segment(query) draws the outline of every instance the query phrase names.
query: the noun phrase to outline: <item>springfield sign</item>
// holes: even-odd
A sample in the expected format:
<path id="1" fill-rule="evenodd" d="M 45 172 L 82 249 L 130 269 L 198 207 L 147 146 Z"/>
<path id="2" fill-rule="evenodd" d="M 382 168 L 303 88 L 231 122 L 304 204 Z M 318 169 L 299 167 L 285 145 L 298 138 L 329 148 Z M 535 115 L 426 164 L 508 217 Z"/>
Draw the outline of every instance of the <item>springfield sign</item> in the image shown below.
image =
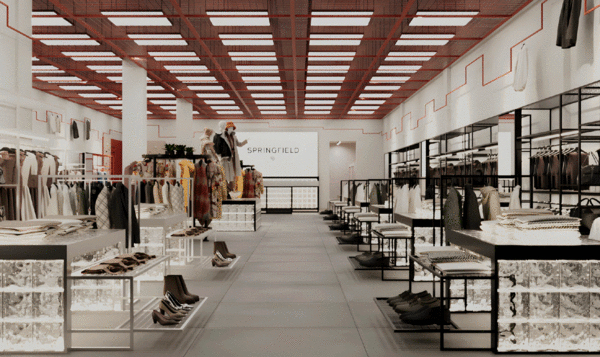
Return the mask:
<path id="1" fill-rule="evenodd" d="M 243 147 L 239 148 L 240 157 L 245 164 L 254 164 L 256 169 L 262 172 L 264 177 L 314 177 L 318 176 L 318 133 L 314 132 L 241 132 L 237 134 L 240 142 L 248 138 L 248 143 Z"/>

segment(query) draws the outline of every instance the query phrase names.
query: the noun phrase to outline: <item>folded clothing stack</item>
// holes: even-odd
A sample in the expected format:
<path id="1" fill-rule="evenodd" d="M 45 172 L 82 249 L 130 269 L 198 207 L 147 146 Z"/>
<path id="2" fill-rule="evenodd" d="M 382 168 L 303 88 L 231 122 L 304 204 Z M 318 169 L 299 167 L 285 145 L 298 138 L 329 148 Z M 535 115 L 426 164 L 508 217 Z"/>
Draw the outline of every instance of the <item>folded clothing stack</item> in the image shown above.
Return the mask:
<path id="1" fill-rule="evenodd" d="M 471 253 L 463 251 L 454 247 L 424 247 L 419 250 L 418 254 L 428 259 L 430 263 L 438 269 L 447 273 L 479 273 L 483 271 L 488 271 L 491 269 L 486 265 L 481 263 L 481 258 Z"/>
<path id="2" fill-rule="evenodd" d="M 189 227 L 191 228 L 182 229 L 172 233 L 171 236 L 176 237 L 189 237 L 198 236 L 202 234 L 211 229 L 210 227 Z"/>
<path id="3" fill-rule="evenodd" d="M 436 264 L 436 263 L 459 262 L 472 262 L 481 260 L 475 255 L 462 251 L 458 250 L 453 252 L 447 251 L 449 252 L 430 252 L 426 254 L 431 263 Z"/>
<path id="4" fill-rule="evenodd" d="M 407 226 L 401 224 L 393 223 L 386 223 L 382 224 L 378 224 L 374 225 L 372 229 L 376 232 L 386 237 L 410 237 L 412 234 L 410 230 Z"/>
<path id="5" fill-rule="evenodd" d="M 151 255 L 141 252 L 136 252 L 136 253 L 120 255 L 113 259 L 106 260 L 99 264 L 90 268 L 84 270 L 81 274 L 88 275 L 102 275 L 106 274 L 111 275 L 117 275 L 125 273 L 132 270 L 139 265 L 147 263 L 146 262 L 157 257 L 155 255 Z"/>
<path id="6" fill-rule="evenodd" d="M 502 212 L 502 214 L 498 216 L 498 223 L 502 225 L 511 226 L 515 225 L 515 220 L 520 217 L 529 216 L 550 215 L 551 211 L 544 209 L 513 209 Z"/>
<path id="7" fill-rule="evenodd" d="M 522 216 L 515 219 L 515 227 L 522 230 L 545 230 L 549 229 L 554 230 L 579 230 L 581 219 L 576 217 L 561 216 L 555 215 L 535 215 L 533 216 Z"/>
<path id="8" fill-rule="evenodd" d="M 0 222 L 0 235 L 14 237 L 41 238 L 45 237 L 48 232 L 56 229 L 60 226 L 60 222 L 49 220 L 33 220 L 29 221 L 6 221 Z"/>

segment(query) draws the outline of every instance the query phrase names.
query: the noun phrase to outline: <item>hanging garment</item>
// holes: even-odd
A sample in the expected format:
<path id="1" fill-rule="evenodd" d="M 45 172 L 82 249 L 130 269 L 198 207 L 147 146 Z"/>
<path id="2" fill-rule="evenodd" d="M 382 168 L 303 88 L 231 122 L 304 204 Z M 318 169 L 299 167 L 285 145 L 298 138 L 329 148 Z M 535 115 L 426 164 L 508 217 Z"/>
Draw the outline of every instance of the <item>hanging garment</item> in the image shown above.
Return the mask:
<path id="1" fill-rule="evenodd" d="M 188 178 L 193 177 L 194 168 L 194 164 L 188 160 L 181 160 L 179 163 L 182 173 L 182 178 Z M 184 190 L 184 204 L 187 210 L 189 199 L 189 180 L 180 180 Z"/>
<path id="2" fill-rule="evenodd" d="M 75 139 L 79 138 L 79 133 L 77 125 L 75 120 L 73 120 L 71 126 L 71 130 L 72 138 Z"/>
<path id="3" fill-rule="evenodd" d="M 25 221 L 26 220 L 36 219 L 36 216 L 32 199 L 31 193 L 27 184 L 28 184 L 31 175 L 37 175 L 37 170 L 38 166 L 35 154 L 29 153 L 25 153 L 25 157 L 21 165 L 21 220 Z"/>
<path id="4" fill-rule="evenodd" d="M 162 203 L 166 205 L 167 210 L 172 210 L 172 205 L 170 201 L 170 191 L 171 187 L 169 183 L 165 182 L 162 186 L 161 195 L 162 193 Z"/>
<path id="5" fill-rule="evenodd" d="M 109 209 L 108 205 L 109 189 L 108 187 L 104 186 L 101 191 L 100 191 L 96 200 L 95 213 L 96 211 L 96 221 L 98 229 L 110 229 Z"/>
<path id="6" fill-rule="evenodd" d="M 514 90 L 519 92 L 524 90 L 526 86 L 528 73 L 528 52 L 527 48 L 524 44 L 516 57 L 514 73 L 513 88 Z"/>
<path id="7" fill-rule="evenodd" d="M 242 198 L 254 198 L 255 190 L 255 184 L 252 170 L 246 170 L 243 177 L 243 185 Z"/>
<path id="8" fill-rule="evenodd" d="M 482 202 L 483 220 L 496 220 L 501 214 L 501 208 L 499 194 L 497 190 L 494 187 L 486 186 L 482 188 L 481 187 L 480 191 L 482 195 Z"/>
<path id="9" fill-rule="evenodd" d="M 89 203 L 89 196 L 86 189 L 82 189 L 78 184 L 77 188 L 78 208 L 78 215 L 85 215 L 89 214 L 89 209 L 88 211 Z"/>
<path id="10" fill-rule="evenodd" d="M 253 175 L 255 183 L 255 197 L 260 198 L 261 196 L 264 192 L 264 182 L 262 173 L 257 170 L 253 170 Z"/>
<path id="11" fill-rule="evenodd" d="M 58 215 L 58 191 L 55 185 L 52 185 L 50 188 L 48 197 L 47 198 L 47 205 L 45 208 L 45 213 L 47 216 L 51 216 Z M 47 186 L 44 186 L 44 189 L 47 190 Z"/>
<path id="12" fill-rule="evenodd" d="M 154 182 L 152 181 L 148 181 L 145 187 L 146 193 L 145 195 L 146 199 L 145 203 L 147 203 L 151 204 L 155 203 L 154 198 L 154 191 L 153 193 Z"/>
<path id="13" fill-rule="evenodd" d="M 218 166 L 214 162 L 210 162 L 206 168 L 207 182 L 207 186 L 209 190 L 210 204 L 209 214 L 211 219 L 215 219 L 219 214 L 218 200 L 219 196 L 219 187 L 221 180 L 221 172 Z"/>
<path id="14" fill-rule="evenodd" d="M 85 140 L 90 140 L 91 125 L 91 121 L 89 119 L 85 119 L 84 128 Z"/>
<path id="15" fill-rule="evenodd" d="M 512 192 L 510 197 L 509 208 L 510 210 L 517 209 L 521 209 L 522 207 L 520 200 L 520 192 L 521 188 L 520 185 L 516 185 L 518 186 L 515 186 Z"/>
<path id="16" fill-rule="evenodd" d="M 181 213 L 185 212 L 184 201 L 183 203 L 184 198 L 184 194 L 183 187 L 177 184 L 171 186 L 169 192 L 169 201 L 171 204 L 172 209 L 174 213 Z"/>
<path id="17" fill-rule="evenodd" d="M 161 186 L 159 182 L 156 182 L 153 187 L 153 191 L 154 203 L 163 203 L 162 199 Z"/>
<path id="18" fill-rule="evenodd" d="M 134 209 L 133 204 L 133 200 L 131 200 L 131 220 L 129 218 L 129 211 L 128 207 L 129 197 L 129 190 L 121 183 L 116 183 L 108 198 L 109 215 L 110 225 L 111 229 L 125 229 L 126 231 L 127 237 L 129 237 L 129 223 L 131 222 L 131 240 L 133 244 L 140 244 L 140 229 Z M 125 247 L 129 248 L 129 238 Z"/>
<path id="19" fill-rule="evenodd" d="M 70 187 L 68 191 L 69 193 L 69 200 L 71 209 L 74 215 L 75 214 L 76 215 L 78 211 L 77 198 L 77 187 L 74 185 Z"/>
<path id="20" fill-rule="evenodd" d="M 420 186 L 418 185 L 416 186 L 410 190 L 410 202 L 409 206 L 412 206 L 413 211 L 411 211 L 411 213 L 415 213 L 422 209 L 421 192 Z"/>
<path id="21" fill-rule="evenodd" d="M 222 202 L 227 199 L 227 183 L 225 177 L 225 172 L 223 166 L 219 165 L 218 164 L 219 174 L 220 172 L 219 179 L 219 186 L 217 194 L 217 215 L 213 218 L 216 219 L 221 219 L 222 217 Z"/>
<path id="22" fill-rule="evenodd" d="M 463 228 L 468 229 L 479 230 L 481 226 L 481 219 L 477 197 L 471 185 L 467 185 L 465 188 L 465 194 L 463 212 Z"/>
<path id="23" fill-rule="evenodd" d="M 98 196 L 102 189 L 104 185 L 102 183 L 98 182 L 93 182 L 90 186 L 90 214 L 95 215 L 96 213 L 96 203 Z"/>
<path id="24" fill-rule="evenodd" d="M 378 203 L 378 191 L 377 186 L 378 185 L 375 184 L 371 185 L 369 196 L 369 203 L 372 205 L 377 205 Z"/>
<path id="25" fill-rule="evenodd" d="M 563 0 L 563 3 L 558 24 L 556 45 L 564 49 L 572 48 L 576 45 L 579 20 L 581 11 L 581 0 Z"/>
<path id="26" fill-rule="evenodd" d="M 66 216 L 69 215 L 73 215 L 74 213 L 73 208 L 71 204 L 70 193 L 70 189 L 67 185 L 63 184 L 62 186 L 63 204 L 63 212 L 62 214 Z"/>
<path id="27" fill-rule="evenodd" d="M 448 194 L 444 206 L 444 226 L 445 230 L 460 230 L 462 227 L 462 220 L 461 199 L 459 194 L 457 190 L 453 187 L 448 189 Z"/>
<path id="28" fill-rule="evenodd" d="M 64 200 L 63 195 L 63 191 L 62 186 L 56 184 L 52 185 L 56 187 L 57 197 L 57 214 L 59 215 L 63 215 L 63 204 Z"/>
<path id="29" fill-rule="evenodd" d="M 210 222 L 210 202 L 209 191 L 206 173 L 206 164 L 200 162 L 196 164 L 195 171 L 194 189 L 195 193 L 194 202 L 194 218 L 199 220 L 202 225 L 207 226 Z"/>

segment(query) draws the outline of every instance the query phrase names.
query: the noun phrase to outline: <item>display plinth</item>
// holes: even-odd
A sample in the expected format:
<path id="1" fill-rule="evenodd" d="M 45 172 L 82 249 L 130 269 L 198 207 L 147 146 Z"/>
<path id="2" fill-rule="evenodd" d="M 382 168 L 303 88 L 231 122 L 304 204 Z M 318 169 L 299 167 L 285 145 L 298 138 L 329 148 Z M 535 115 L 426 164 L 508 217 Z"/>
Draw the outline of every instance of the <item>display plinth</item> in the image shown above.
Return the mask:
<path id="1" fill-rule="evenodd" d="M 222 218 L 218 220 L 213 220 L 211 226 L 216 231 L 232 232 L 255 231 L 259 229 L 261 224 L 261 217 L 260 198 L 241 198 L 243 199 L 225 200 L 222 203 Z"/>

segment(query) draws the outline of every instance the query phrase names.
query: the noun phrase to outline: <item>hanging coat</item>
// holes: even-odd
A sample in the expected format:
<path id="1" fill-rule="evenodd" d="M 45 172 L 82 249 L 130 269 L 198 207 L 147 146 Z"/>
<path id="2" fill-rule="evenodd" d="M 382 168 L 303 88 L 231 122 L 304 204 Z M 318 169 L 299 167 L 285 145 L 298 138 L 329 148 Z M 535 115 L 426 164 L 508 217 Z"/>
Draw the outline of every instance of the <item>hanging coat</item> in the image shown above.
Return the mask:
<path id="1" fill-rule="evenodd" d="M 515 65 L 513 86 L 514 90 L 519 92 L 524 90 L 526 86 L 528 73 L 528 52 L 527 48 L 524 44 L 523 46 L 517 55 Z"/>
<path id="2" fill-rule="evenodd" d="M 210 201 L 208 183 L 206 172 L 206 165 L 202 162 L 197 163 L 195 168 L 194 191 L 194 218 L 199 220 L 201 224 L 207 225 L 210 221 Z"/>
<path id="3" fill-rule="evenodd" d="M 445 202 L 443 211 L 444 217 L 444 226 L 445 230 L 459 230 L 462 228 L 461 215 L 461 199 L 459 194 L 455 188 L 451 187 L 448 191 L 448 194 Z"/>
<path id="4" fill-rule="evenodd" d="M 479 230 L 481 226 L 481 219 L 477 197 L 471 185 L 465 185 L 465 193 L 463 213 L 463 228 L 468 229 Z"/>
<path id="5" fill-rule="evenodd" d="M 557 32 L 557 38 L 556 45 L 564 49 L 572 48 L 576 45 L 579 20 L 581 9 L 581 0 L 564 0 L 559 18 L 559 22 Z"/>

